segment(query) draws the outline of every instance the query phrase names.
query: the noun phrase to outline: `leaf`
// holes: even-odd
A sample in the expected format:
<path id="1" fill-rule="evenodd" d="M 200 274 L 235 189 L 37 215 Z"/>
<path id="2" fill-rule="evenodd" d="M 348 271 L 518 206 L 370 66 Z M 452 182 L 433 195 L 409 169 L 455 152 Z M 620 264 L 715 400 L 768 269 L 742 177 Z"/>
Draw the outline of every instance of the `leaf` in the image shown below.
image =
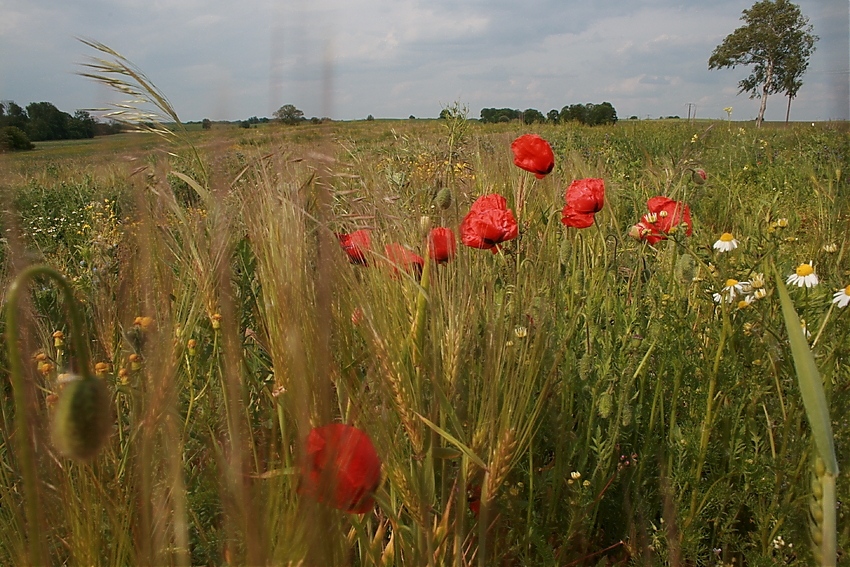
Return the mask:
<path id="1" fill-rule="evenodd" d="M 209 192 L 193 179 L 190 177 L 180 172 L 176 171 L 171 171 L 172 174 L 188 184 L 198 195 L 203 201 L 206 205 L 210 205 L 210 196 Z"/>
<path id="2" fill-rule="evenodd" d="M 487 471 L 487 466 L 471 449 L 449 433 L 420 414 L 415 414 L 429 427 L 450 443 L 456 447 L 472 461 L 483 469 Z"/>
<path id="3" fill-rule="evenodd" d="M 824 462 L 827 471 L 834 475 L 838 475 L 838 466 L 834 446 L 830 417 L 822 380 L 810 348 L 803 333 L 800 321 L 791 299 L 779 273 L 775 272 L 778 292 L 802 398 L 818 452 Z"/>

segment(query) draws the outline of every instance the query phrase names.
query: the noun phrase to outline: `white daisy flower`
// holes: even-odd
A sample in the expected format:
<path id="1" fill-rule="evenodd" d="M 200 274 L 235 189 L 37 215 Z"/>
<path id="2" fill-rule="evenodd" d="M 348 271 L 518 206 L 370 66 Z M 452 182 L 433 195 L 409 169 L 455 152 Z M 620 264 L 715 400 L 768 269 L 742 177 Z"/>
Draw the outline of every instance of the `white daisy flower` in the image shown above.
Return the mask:
<path id="1" fill-rule="evenodd" d="M 735 297 L 743 293 L 743 284 L 734 279 L 728 279 L 725 284 L 724 288 L 719 292 L 713 294 L 714 301 L 717 303 L 721 303 L 725 300 L 727 303 L 731 303 Z"/>
<path id="2" fill-rule="evenodd" d="M 745 309 L 751 305 L 755 300 L 755 297 L 752 295 L 748 295 L 738 302 L 738 309 Z"/>
<path id="3" fill-rule="evenodd" d="M 733 250 L 738 247 L 738 242 L 731 233 L 725 232 L 720 236 L 719 240 L 716 241 L 712 247 L 720 252 L 728 252 Z"/>
<path id="4" fill-rule="evenodd" d="M 837 252 L 838 248 L 838 247 L 836 243 L 832 242 L 833 243 L 824 244 L 821 249 L 825 252 L 829 253 L 833 253 Z"/>
<path id="5" fill-rule="evenodd" d="M 765 288 L 761 287 L 762 288 L 758 288 L 753 291 L 753 299 L 756 300 L 762 299 L 767 296 L 767 292 Z"/>
<path id="6" fill-rule="evenodd" d="M 765 284 L 764 275 L 763 273 L 753 273 L 751 280 L 751 284 L 752 288 L 757 289 L 764 288 Z"/>
<path id="7" fill-rule="evenodd" d="M 819 279 L 813 268 L 811 261 L 807 264 L 801 264 L 796 268 L 795 273 L 789 275 L 786 281 L 787 284 L 793 284 L 799 287 L 814 287 L 819 284 Z"/>
<path id="8" fill-rule="evenodd" d="M 847 307 L 850 302 L 850 284 L 844 288 L 834 293 L 832 302 L 836 304 L 839 308 L 843 308 Z"/>

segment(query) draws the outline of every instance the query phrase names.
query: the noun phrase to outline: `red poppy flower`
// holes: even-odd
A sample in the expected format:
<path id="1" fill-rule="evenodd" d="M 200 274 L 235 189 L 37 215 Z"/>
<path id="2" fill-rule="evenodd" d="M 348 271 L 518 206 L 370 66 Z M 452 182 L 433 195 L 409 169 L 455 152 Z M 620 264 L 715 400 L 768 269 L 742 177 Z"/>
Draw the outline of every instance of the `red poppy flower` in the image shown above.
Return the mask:
<path id="1" fill-rule="evenodd" d="M 366 255 L 371 251 L 371 231 L 367 229 L 361 229 L 348 234 L 340 233 L 336 235 L 343 249 L 347 253 L 351 263 L 367 266 L 368 263 Z"/>
<path id="2" fill-rule="evenodd" d="M 656 196 L 647 201 L 648 214 L 643 215 L 640 221 L 630 229 L 629 234 L 635 238 L 645 240 L 652 245 L 667 238 L 669 234 L 683 226 L 687 236 L 692 235 L 693 229 L 689 207 L 684 203 L 661 196 Z"/>
<path id="3" fill-rule="evenodd" d="M 480 513 L 480 509 L 481 501 L 480 503 L 481 493 L 481 486 L 477 485 L 472 485 L 468 488 L 467 495 L 468 507 L 473 514 L 476 519 Z"/>
<path id="4" fill-rule="evenodd" d="M 568 205 L 563 208 L 561 223 L 568 227 L 577 228 L 581 229 L 589 227 L 593 224 L 595 215 L 590 213 L 581 213 L 576 211 Z"/>
<path id="5" fill-rule="evenodd" d="M 311 429 L 306 441 L 306 460 L 302 468 L 301 484 L 299 492 L 337 509 L 359 514 L 369 512 L 374 506 L 374 493 L 380 484 L 381 474 L 381 462 L 371 441 L 366 433 L 353 426 L 337 423 Z"/>
<path id="6" fill-rule="evenodd" d="M 632 237 L 639 240 L 646 240 L 651 246 L 662 240 L 666 239 L 666 236 L 661 234 L 649 223 L 642 219 L 641 221 L 631 227 L 628 234 Z"/>
<path id="7" fill-rule="evenodd" d="M 536 178 L 541 179 L 551 172 L 554 167 L 554 155 L 550 145 L 546 140 L 535 134 L 526 134 L 514 140 L 510 146 L 514 154 L 514 164 L 520 168 L 535 174 Z"/>
<path id="8" fill-rule="evenodd" d="M 685 235 L 690 236 L 693 230 L 689 206 L 684 203 L 672 200 L 666 197 L 657 196 L 647 200 L 647 207 L 651 214 L 657 215 L 657 222 L 658 230 L 663 233 L 668 234 L 681 225 L 685 225 Z"/>
<path id="9" fill-rule="evenodd" d="M 420 276 L 424 265 L 424 259 L 407 248 L 400 244 L 396 243 L 386 245 L 385 249 L 386 255 L 393 268 L 394 274 L 399 275 L 399 268 L 410 273 L 414 273 Z"/>
<path id="10" fill-rule="evenodd" d="M 604 197 L 605 189 L 603 180 L 596 178 L 586 178 L 573 181 L 565 193 L 565 198 L 567 205 L 573 208 L 577 213 L 593 214 L 602 210 L 604 203 Z"/>
<path id="11" fill-rule="evenodd" d="M 562 212 L 562 224 L 569 227 L 580 228 L 587 228 L 593 224 L 594 214 L 602 209 L 604 205 L 604 180 L 595 178 L 588 178 L 573 181 L 565 193 L 566 204 Z"/>
<path id="12" fill-rule="evenodd" d="M 485 249 L 492 249 L 494 253 L 498 251 L 497 244 L 515 238 L 518 234 L 518 226 L 512 212 L 507 208 L 505 198 L 497 194 L 489 194 L 481 197 L 471 206 L 470 211 L 462 221 L 460 227 L 462 244 L 472 248 Z"/>
<path id="13" fill-rule="evenodd" d="M 428 251 L 430 258 L 439 263 L 446 263 L 449 259 L 453 258 L 456 252 L 456 237 L 451 229 L 443 227 L 437 227 L 430 230 L 428 241 Z"/>

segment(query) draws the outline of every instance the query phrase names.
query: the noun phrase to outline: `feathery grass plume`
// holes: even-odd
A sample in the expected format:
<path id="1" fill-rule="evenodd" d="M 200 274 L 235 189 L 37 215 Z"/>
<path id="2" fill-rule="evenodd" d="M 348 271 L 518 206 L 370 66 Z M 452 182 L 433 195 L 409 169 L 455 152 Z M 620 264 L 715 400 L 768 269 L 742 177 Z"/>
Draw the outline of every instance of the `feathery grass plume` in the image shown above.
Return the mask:
<path id="1" fill-rule="evenodd" d="M 177 113 L 167 98 L 141 70 L 125 57 L 106 45 L 95 40 L 78 38 L 80 42 L 110 58 L 90 57 L 88 62 L 80 65 L 87 70 L 79 73 L 83 77 L 89 78 L 132 98 L 112 105 L 114 110 L 105 113 L 104 117 L 147 131 L 155 133 L 169 140 L 177 139 L 191 148 L 194 156 L 201 170 L 204 183 L 208 181 L 207 173 L 201 158 Z M 168 127 L 167 123 L 173 123 L 176 130 Z"/>

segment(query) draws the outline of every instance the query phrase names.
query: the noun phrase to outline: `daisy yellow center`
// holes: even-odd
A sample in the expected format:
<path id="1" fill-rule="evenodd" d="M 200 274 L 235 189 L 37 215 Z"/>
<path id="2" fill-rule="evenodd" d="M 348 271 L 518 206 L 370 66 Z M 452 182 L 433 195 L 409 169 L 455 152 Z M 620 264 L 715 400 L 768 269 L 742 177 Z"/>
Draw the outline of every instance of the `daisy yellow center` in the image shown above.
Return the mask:
<path id="1" fill-rule="evenodd" d="M 720 237 L 720 241 L 725 242 L 731 242 L 734 238 L 734 237 L 731 233 L 725 232 Z"/>
<path id="2" fill-rule="evenodd" d="M 844 291 L 844 294 L 850 296 L 850 285 L 849 285 L 845 287 L 843 291 Z"/>
<path id="3" fill-rule="evenodd" d="M 813 267 L 809 264 L 800 264 L 796 269 L 796 275 L 800 277 L 805 277 L 810 275 L 814 272 Z"/>
<path id="4" fill-rule="evenodd" d="M 742 300 L 738 302 L 738 308 L 740 309 L 744 309 L 748 307 L 750 305 L 749 304 L 746 300 Z"/>
<path id="5" fill-rule="evenodd" d="M 725 284 L 727 288 L 730 288 L 738 284 L 739 283 L 738 280 L 732 279 L 728 279 Z"/>

